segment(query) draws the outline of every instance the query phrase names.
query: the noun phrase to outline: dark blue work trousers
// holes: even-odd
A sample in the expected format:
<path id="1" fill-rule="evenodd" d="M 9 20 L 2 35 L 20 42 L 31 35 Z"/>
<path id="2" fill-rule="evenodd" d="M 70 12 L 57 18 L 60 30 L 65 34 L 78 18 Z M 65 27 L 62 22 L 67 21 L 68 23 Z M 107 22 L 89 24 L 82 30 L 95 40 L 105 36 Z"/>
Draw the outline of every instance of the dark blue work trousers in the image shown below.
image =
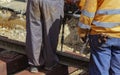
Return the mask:
<path id="1" fill-rule="evenodd" d="M 99 43 L 98 41 L 98 37 L 100 36 L 96 35 L 90 35 L 90 43 L 91 51 L 90 49 L 91 53 L 90 62 L 89 72 L 90 74 L 88 75 L 120 75 L 120 38 L 111 38 L 113 37 L 108 38 L 106 42 L 103 42 Z"/>

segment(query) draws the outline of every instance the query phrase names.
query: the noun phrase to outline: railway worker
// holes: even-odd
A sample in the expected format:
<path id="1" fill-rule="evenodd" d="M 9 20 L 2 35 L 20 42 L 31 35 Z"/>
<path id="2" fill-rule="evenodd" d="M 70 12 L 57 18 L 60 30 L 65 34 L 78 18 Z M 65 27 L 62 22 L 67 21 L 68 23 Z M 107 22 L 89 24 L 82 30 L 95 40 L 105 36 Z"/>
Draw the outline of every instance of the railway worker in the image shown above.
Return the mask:
<path id="1" fill-rule="evenodd" d="M 90 62 L 89 75 L 120 75 L 120 0 L 86 0 L 85 4 L 83 8 L 79 23 L 78 22 L 79 30 L 80 37 L 85 37 L 89 32 L 89 40 L 91 56 L 90 57 Z"/>
<path id="2" fill-rule="evenodd" d="M 58 37 L 60 29 L 61 23 L 61 18 L 63 18 L 63 11 L 64 1 L 62 0 L 28 0 L 26 16 L 27 20 L 26 18 L 27 23 L 26 21 L 27 26 L 26 27 L 27 31 L 26 44 L 26 51 L 28 58 L 29 64 L 31 65 L 30 70 L 32 72 L 38 72 L 38 67 L 43 67 L 43 65 L 45 69 L 50 70 L 59 62 L 58 58 L 56 54 L 56 50 L 58 41 Z"/>

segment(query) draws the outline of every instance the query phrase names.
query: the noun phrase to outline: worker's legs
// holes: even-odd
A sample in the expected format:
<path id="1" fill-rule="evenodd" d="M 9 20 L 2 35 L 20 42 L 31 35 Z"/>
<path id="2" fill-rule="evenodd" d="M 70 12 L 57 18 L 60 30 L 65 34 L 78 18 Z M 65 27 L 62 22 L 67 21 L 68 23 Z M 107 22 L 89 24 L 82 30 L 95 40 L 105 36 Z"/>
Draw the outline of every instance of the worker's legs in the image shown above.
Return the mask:
<path id="1" fill-rule="evenodd" d="M 90 37 L 90 41 L 91 53 L 90 62 L 90 66 L 89 71 L 90 75 L 109 75 L 110 62 L 111 58 L 111 49 L 110 51 L 111 47 L 110 48 L 111 45 L 111 41 L 110 43 L 108 38 L 107 42 L 103 43 L 99 43 L 98 40 L 98 36 L 96 35 L 91 35 Z"/>
<path id="2" fill-rule="evenodd" d="M 40 59 L 44 59 L 43 58 L 41 54 L 42 37 L 42 23 L 41 14 L 40 10 L 41 12 L 40 8 L 40 4 L 39 4 L 41 0 L 28 0 L 28 3 L 26 16 L 27 20 L 26 18 L 27 22 L 26 26 L 27 25 L 26 27 L 27 29 L 26 46 L 26 54 L 28 55 L 29 63 L 30 65 L 39 66 L 43 64 L 44 62 L 44 60 L 43 60 L 39 62 Z"/>
<path id="3" fill-rule="evenodd" d="M 109 75 L 120 75 L 120 38 L 112 38 L 111 41 L 112 46 L 111 49 L 112 47 L 112 51 L 111 64 L 111 68 L 110 72 L 111 74 Z"/>
<path id="4" fill-rule="evenodd" d="M 52 0 L 54 1 L 50 0 L 29 0 L 28 3 L 29 3 L 27 7 L 28 7 L 27 10 L 27 37 L 26 41 L 27 49 L 27 53 L 29 58 L 29 62 L 30 64 L 38 66 L 38 65 L 42 65 L 44 64 L 45 66 L 50 68 L 51 67 L 55 65 L 58 61 L 58 59 L 56 55 L 56 51 L 58 40 L 58 36 L 59 34 L 61 21 L 59 20 L 61 19 L 60 16 L 63 16 L 63 4 L 64 4 L 62 0 Z"/>
<path id="5" fill-rule="evenodd" d="M 44 5 L 40 6 L 44 9 L 42 10 L 43 16 L 42 16 L 44 19 L 43 34 L 43 39 L 44 37 L 43 42 L 43 49 L 42 47 L 43 51 L 43 55 L 45 60 L 45 66 L 48 68 L 50 68 L 55 65 L 58 61 L 58 59 L 56 55 L 56 50 L 58 41 L 59 31 L 60 33 L 61 18 L 60 16 L 63 16 L 60 14 L 64 14 L 59 12 L 62 11 L 64 10 L 62 10 L 63 6 L 60 2 L 60 0 L 52 0 L 54 1 L 50 0 L 44 0 L 42 4 Z"/>

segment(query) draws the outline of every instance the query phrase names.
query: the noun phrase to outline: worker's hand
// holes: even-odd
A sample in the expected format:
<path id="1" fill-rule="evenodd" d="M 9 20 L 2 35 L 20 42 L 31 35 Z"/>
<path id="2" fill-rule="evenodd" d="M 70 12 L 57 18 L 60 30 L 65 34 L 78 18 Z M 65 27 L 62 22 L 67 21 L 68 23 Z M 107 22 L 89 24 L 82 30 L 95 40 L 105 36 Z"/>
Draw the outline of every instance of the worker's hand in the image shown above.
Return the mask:
<path id="1" fill-rule="evenodd" d="M 78 28 L 78 33 L 81 39 L 81 42 L 84 42 L 82 43 L 86 42 L 86 38 L 89 38 L 87 37 L 88 35 L 89 30 L 87 29 L 81 29 L 79 26 Z"/>
<path id="2" fill-rule="evenodd" d="M 107 34 L 103 33 L 99 34 L 97 35 L 99 35 L 98 38 L 98 42 L 101 43 L 105 43 L 109 37 Z"/>

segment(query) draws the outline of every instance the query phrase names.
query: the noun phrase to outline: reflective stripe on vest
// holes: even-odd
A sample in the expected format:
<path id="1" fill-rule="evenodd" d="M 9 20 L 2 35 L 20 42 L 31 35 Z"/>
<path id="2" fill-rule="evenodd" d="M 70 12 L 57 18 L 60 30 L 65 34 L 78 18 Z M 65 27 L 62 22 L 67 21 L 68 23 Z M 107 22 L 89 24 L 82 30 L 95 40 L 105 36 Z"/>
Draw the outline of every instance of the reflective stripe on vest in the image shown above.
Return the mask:
<path id="1" fill-rule="evenodd" d="M 103 22 L 97 21 L 93 21 L 92 23 L 97 26 L 108 28 L 111 28 L 115 26 L 119 26 L 120 24 L 120 22 Z M 109 15 L 116 14 L 120 14 L 120 9 L 114 9 L 110 10 L 98 10 L 96 14 L 97 14 L 100 15 L 98 14 Z M 90 18 L 94 18 L 94 14 L 96 13 L 91 13 L 85 10 L 83 10 L 82 13 L 83 14 L 88 17 Z M 80 22 L 78 25 L 82 28 L 86 29 L 91 28 L 87 26 L 89 25 L 86 25 Z"/>
<path id="2" fill-rule="evenodd" d="M 93 21 L 92 23 L 97 26 L 109 28 L 113 28 L 112 27 L 120 25 L 120 22 L 118 23 L 113 22 L 115 23 L 112 22 L 105 22 Z"/>
<path id="3" fill-rule="evenodd" d="M 90 18 L 93 18 L 95 14 L 96 13 L 91 13 L 85 10 L 82 10 L 82 14 Z"/>
<path id="4" fill-rule="evenodd" d="M 116 14 L 120 14 L 120 9 L 113 9 L 109 10 L 98 10 L 96 14 L 100 14 L 109 15 Z"/>
<path id="5" fill-rule="evenodd" d="M 88 25 L 86 25 L 80 22 L 78 22 L 78 26 L 83 29 L 89 29 L 92 28 Z"/>

